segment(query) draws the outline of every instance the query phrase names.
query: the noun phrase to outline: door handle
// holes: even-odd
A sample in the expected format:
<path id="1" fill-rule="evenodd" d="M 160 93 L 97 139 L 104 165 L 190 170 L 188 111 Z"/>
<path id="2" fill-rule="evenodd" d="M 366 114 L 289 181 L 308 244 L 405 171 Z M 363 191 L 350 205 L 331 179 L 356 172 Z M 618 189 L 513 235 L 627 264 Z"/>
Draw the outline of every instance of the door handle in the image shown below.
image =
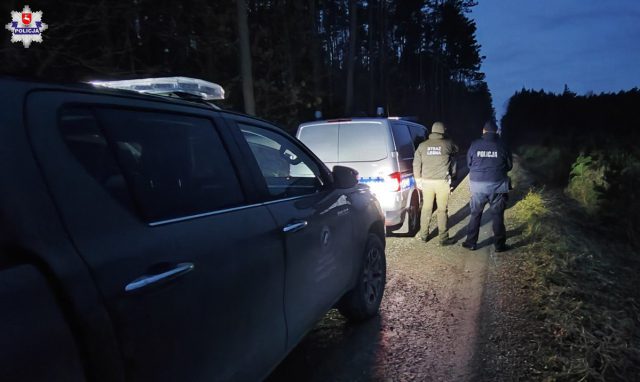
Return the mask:
<path id="1" fill-rule="evenodd" d="M 161 273 L 149 275 L 144 275 L 136 279 L 130 283 L 126 285 L 125 290 L 127 292 L 131 292 L 162 281 L 168 281 L 183 275 L 193 270 L 195 265 L 192 263 L 180 263 L 173 268 L 169 270 L 165 271 Z"/>
<path id="2" fill-rule="evenodd" d="M 291 233 L 299 231 L 307 227 L 308 223 L 307 221 L 297 221 L 288 224 L 283 228 L 283 232 L 286 233 Z"/>

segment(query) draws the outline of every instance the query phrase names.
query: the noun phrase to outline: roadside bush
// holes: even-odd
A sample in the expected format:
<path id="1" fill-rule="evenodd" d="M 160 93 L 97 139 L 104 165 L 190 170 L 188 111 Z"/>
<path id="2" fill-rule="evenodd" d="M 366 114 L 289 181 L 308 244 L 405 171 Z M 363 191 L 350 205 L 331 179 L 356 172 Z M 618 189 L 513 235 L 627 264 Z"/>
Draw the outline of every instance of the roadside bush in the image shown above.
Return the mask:
<path id="1" fill-rule="evenodd" d="M 547 200 L 543 197 L 542 190 L 530 189 L 524 197 L 513 206 L 512 211 L 514 219 L 525 227 L 525 234 L 528 236 L 535 236 L 540 230 L 540 226 L 543 222 L 543 219 L 551 213 L 547 207 Z"/>
<path id="2" fill-rule="evenodd" d="M 588 155 L 580 154 L 572 166 L 569 183 L 565 190 L 566 194 L 574 200 L 603 227 L 607 227 L 608 235 L 616 239 L 621 239 L 636 246 L 640 246 L 640 155 L 636 152 L 612 149 L 605 152 L 593 152 Z"/>
<path id="3" fill-rule="evenodd" d="M 617 152 L 609 155 L 607 169 L 605 175 L 608 185 L 601 202 L 600 214 L 603 221 L 607 226 L 614 228 L 618 237 L 622 237 L 635 246 L 640 247 L 640 155 L 636 152 Z"/>
<path id="4" fill-rule="evenodd" d="M 607 171 L 607 167 L 600 158 L 594 159 L 594 157 L 580 154 L 572 166 L 570 174 L 570 180 L 566 190 L 567 195 L 577 201 L 588 213 L 593 214 L 599 212 L 602 197 L 607 190 L 609 185 L 605 177 Z"/>
<path id="5" fill-rule="evenodd" d="M 538 178 L 551 185 L 562 186 L 566 185 L 570 170 L 572 156 L 569 151 L 559 147 L 533 145 L 519 146 L 516 152 L 523 161 L 523 165 Z"/>

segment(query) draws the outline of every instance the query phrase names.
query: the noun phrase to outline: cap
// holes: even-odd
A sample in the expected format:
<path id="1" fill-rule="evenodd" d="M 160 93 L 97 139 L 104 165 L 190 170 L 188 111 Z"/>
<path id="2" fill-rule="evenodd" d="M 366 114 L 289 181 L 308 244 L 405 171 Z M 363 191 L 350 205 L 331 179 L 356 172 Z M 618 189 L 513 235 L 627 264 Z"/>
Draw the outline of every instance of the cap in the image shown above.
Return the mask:
<path id="1" fill-rule="evenodd" d="M 497 132 L 497 129 L 495 125 L 492 121 L 488 121 L 484 124 L 483 129 L 484 131 L 489 132 L 493 132 L 493 133 Z"/>
<path id="2" fill-rule="evenodd" d="M 436 122 L 432 124 L 431 132 L 434 133 L 445 134 L 446 129 L 444 124 L 441 122 Z"/>

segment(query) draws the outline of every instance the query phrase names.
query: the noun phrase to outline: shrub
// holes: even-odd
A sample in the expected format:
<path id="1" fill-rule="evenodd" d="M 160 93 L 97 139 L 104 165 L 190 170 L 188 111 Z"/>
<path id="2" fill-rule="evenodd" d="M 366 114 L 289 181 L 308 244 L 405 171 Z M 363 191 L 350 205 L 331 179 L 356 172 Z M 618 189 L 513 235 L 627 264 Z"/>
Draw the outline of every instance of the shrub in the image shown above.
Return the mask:
<path id="1" fill-rule="evenodd" d="M 539 232 L 540 225 L 543 221 L 550 213 L 549 209 L 547 207 L 547 201 L 543 195 L 542 190 L 530 189 L 523 199 L 517 202 L 512 209 L 513 216 L 516 221 L 524 225 L 526 232 L 524 233 L 528 236 L 536 236 L 536 233 Z"/>
<path id="2" fill-rule="evenodd" d="M 568 150 L 559 147 L 535 146 L 522 146 L 518 148 L 517 153 L 521 158 L 526 168 L 532 172 L 535 176 L 552 185 L 566 185 L 572 160 L 572 156 Z"/>
<path id="3" fill-rule="evenodd" d="M 571 168 L 569 185 L 566 189 L 567 194 L 581 205 L 588 213 L 594 214 L 600 211 L 601 200 L 609 185 L 605 177 L 607 171 L 607 167 L 602 159 L 595 159 L 591 156 L 580 154 Z"/>
<path id="4" fill-rule="evenodd" d="M 640 246 L 640 157 L 637 153 L 625 152 L 612 153 L 608 158 L 608 163 L 605 177 L 608 183 L 608 187 L 601 202 L 601 216 L 604 222 L 611 227 L 616 227 L 620 234 L 631 243 Z"/>
<path id="5" fill-rule="evenodd" d="M 607 149 L 609 150 L 579 155 L 572 166 L 569 183 L 565 190 L 566 194 L 576 201 L 603 227 L 607 227 L 610 236 L 623 239 L 632 244 L 640 247 L 640 153 L 621 149 Z"/>

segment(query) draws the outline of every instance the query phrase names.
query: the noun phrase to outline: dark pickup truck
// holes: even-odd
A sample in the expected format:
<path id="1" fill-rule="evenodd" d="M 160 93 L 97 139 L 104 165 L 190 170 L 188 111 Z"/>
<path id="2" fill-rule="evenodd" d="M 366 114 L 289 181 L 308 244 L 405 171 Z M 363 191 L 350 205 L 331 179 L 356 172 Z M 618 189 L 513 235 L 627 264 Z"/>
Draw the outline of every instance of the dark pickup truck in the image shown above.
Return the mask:
<path id="1" fill-rule="evenodd" d="M 351 169 L 337 167 L 330 171 L 304 145 L 267 122 L 198 103 L 119 90 L 98 89 L 86 84 L 51 84 L 0 77 L 0 347 L 0 381 L 250 381 L 264 379 L 326 311 L 335 307 L 352 320 L 363 320 L 377 314 L 385 285 L 384 221 L 379 204 Z"/>

